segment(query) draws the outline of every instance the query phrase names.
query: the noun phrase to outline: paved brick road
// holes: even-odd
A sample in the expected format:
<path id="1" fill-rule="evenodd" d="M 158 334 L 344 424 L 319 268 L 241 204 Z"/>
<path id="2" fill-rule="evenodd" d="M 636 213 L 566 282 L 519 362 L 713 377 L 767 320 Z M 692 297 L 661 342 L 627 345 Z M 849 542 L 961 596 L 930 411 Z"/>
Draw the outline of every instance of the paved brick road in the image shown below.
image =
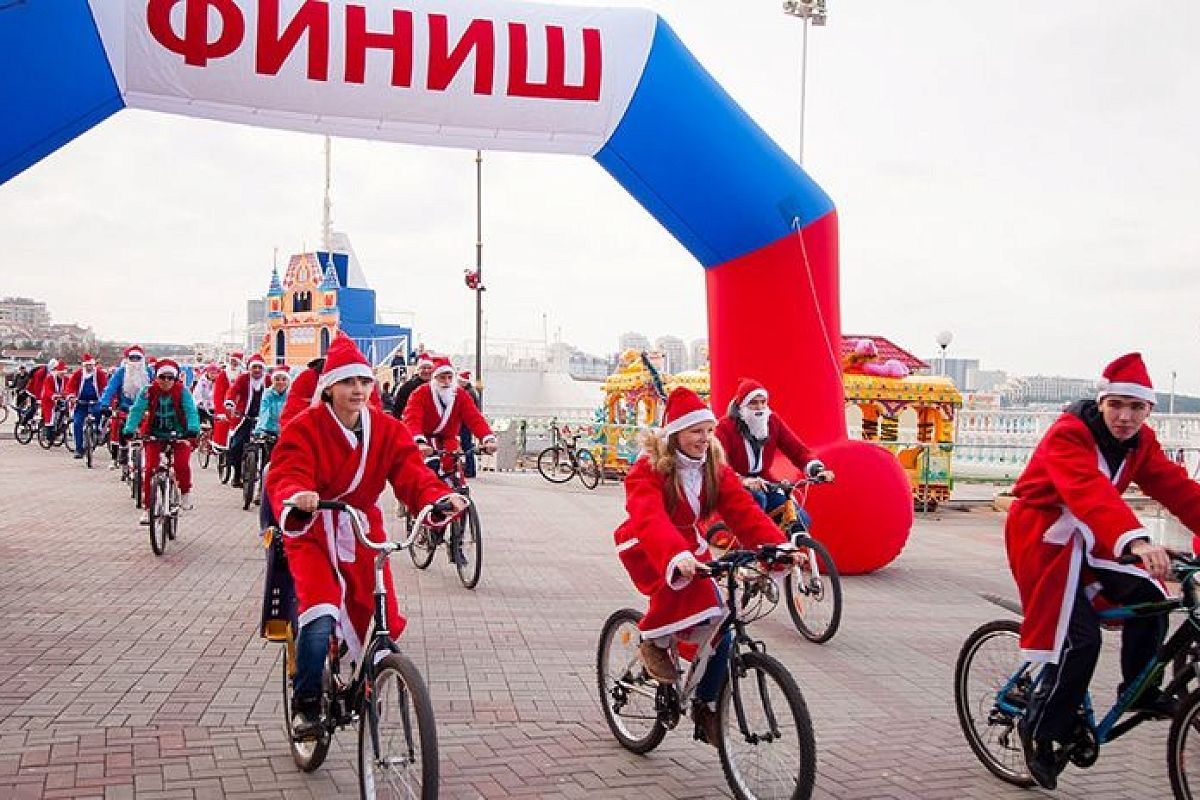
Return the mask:
<path id="1" fill-rule="evenodd" d="M 129 501 L 111 472 L 87 472 L 70 458 L 6 440 L 0 451 L 0 797 L 275 798 L 355 796 L 354 733 L 342 733 L 328 762 L 314 776 L 299 773 L 289 757 L 280 720 L 278 648 L 256 637 L 263 564 L 252 519 L 231 490 L 218 486 L 212 472 L 198 473 L 197 509 L 183 519 L 180 538 L 162 559 L 154 557 Z M 402 643 L 426 675 L 436 702 L 446 798 L 706 798 L 727 796 L 716 754 L 680 728 L 647 758 L 618 748 L 603 723 L 593 684 L 597 630 L 611 609 L 640 601 L 612 554 L 610 534 L 621 514 L 621 488 L 552 487 L 533 474 L 487 474 L 476 485 L 488 541 L 484 577 L 476 592 L 464 591 L 444 559 L 421 574 L 401 555 L 395 567 L 411 626 Z M 951 674 L 959 643 L 975 625 L 1004 613 L 976 596 L 980 590 L 1012 595 L 1001 551 L 1000 517 L 990 513 L 952 512 L 920 521 L 900 561 L 878 575 L 847 580 L 847 611 L 840 634 L 826 646 L 809 645 L 794 633 L 782 608 L 756 628 L 798 677 L 812 711 L 819 745 L 818 798 L 912 799 L 1029 797 L 992 779 L 973 759 L 958 730 L 952 705 Z M 1163 726 L 1142 729 L 1104 750 L 1096 768 L 1065 774 L 1059 797 L 1096 798 L 1167 797 Z M 1098 683 L 1106 700 L 1113 685 L 1111 645 Z"/>

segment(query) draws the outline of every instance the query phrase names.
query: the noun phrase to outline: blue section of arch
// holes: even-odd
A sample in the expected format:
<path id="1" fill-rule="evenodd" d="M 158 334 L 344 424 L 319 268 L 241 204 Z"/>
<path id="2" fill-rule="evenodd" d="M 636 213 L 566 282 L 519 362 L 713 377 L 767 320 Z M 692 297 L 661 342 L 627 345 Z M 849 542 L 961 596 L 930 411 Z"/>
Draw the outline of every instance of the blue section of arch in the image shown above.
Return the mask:
<path id="1" fill-rule="evenodd" d="M 4 112 L 0 129 L 0 185 L 124 107 L 124 104 L 86 0 L 0 0 L 0 108 Z"/>
<path id="2" fill-rule="evenodd" d="M 708 269 L 759 249 L 792 233 L 797 219 L 801 228 L 835 209 L 826 193 L 741 109 L 686 48 L 669 26 L 659 17 L 646 68 L 624 118 L 604 148 L 594 158 Z"/>

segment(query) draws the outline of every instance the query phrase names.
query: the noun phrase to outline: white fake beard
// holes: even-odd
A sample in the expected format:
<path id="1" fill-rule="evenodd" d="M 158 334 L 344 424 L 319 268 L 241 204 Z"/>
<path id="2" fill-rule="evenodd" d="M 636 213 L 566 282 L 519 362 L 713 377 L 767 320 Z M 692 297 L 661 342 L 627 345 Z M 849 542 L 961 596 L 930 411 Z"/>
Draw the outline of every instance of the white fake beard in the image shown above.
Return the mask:
<path id="1" fill-rule="evenodd" d="M 135 397 L 150 383 L 143 362 L 126 362 L 122 388 L 124 396 L 129 397 Z"/>
<path id="2" fill-rule="evenodd" d="M 448 387 L 434 386 L 439 402 L 443 408 L 449 406 L 455 396 L 458 387 L 452 386 Z"/>
<path id="3" fill-rule="evenodd" d="M 742 418 L 750 432 L 752 437 L 758 440 L 766 440 L 768 433 L 768 429 L 771 412 L 769 408 L 758 411 L 750 411 L 744 408 L 741 412 Z"/>

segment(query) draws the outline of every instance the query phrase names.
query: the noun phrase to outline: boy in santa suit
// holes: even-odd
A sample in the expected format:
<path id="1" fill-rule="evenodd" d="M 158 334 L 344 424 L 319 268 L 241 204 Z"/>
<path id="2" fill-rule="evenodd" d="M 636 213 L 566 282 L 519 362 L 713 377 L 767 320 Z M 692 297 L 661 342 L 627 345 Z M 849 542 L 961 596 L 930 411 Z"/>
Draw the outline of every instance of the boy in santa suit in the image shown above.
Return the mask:
<path id="1" fill-rule="evenodd" d="M 66 398 L 66 389 L 68 377 L 66 364 L 58 359 L 51 359 L 47 366 L 47 374 L 42 383 L 39 395 L 43 426 L 49 427 L 51 423 L 55 404 L 57 400 Z"/>
<path id="2" fill-rule="evenodd" d="M 1115 604 L 1150 602 L 1168 597 L 1161 580 L 1168 575 L 1171 560 L 1165 548 L 1152 544 L 1150 534 L 1120 495 L 1133 482 L 1195 532 L 1200 530 L 1200 487 L 1164 453 L 1152 429 L 1144 424 L 1157 399 L 1140 353 L 1120 356 L 1105 368 L 1097 400 L 1080 401 L 1070 406 L 1046 432 L 1012 491 L 1017 499 L 1010 509 L 1005 532 L 1009 564 L 1018 587 L 1025 615 L 1021 629 L 1022 658 L 1045 666 L 1019 730 L 1031 776 L 1044 788 L 1054 788 L 1064 763 L 1054 746 L 1070 739 L 1101 648 L 1100 625 L 1091 600 L 1098 593 Z M 1124 687 L 1136 678 L 1163 642 L 1167 626 L 1166 616 L 1132 617 L 1123 624 L 1121 662 Z M 1134 700 L 1132 709 L 1163 716 L 1173 715 L 1178 702 L 1151 686 Z M 1140 556 L 1141 565 L 1120 564 L 1117 559 L 1130 553 Z"/>
<path id="3" fill-rule="evenodd" d="M 374 380 L 370 365 L 350 339 L 340 332 L 330 345 L 311 407 L 284 424 L 265 481 L 266 494 L 285 534 L 284 546 L 299 605 L 299 629 L 293 691 L 293 734 L 301 740 L 317 733 L 322 667 L 334 631 L 348 647 L 351 660 L 359 659 L 373 611 L 374 552 L 358 542 L 347 519 L 335 511 L 316 512 L 319 500 L 337 500 L 352 505 L 365 516 L 371 541 L 387 540 L 378 502 L 387 482 L 406 506 L 416 509 L 445 498 L 458 511 L 467 508 L 467 498 L 452 494 L 423 464 L 408 429 L 368 401 Z M 384 566 L 387 612 L 392 637 L 399 637 L 406 624 L 398 609 L 389 565 Z"/>
<path id="4" fill-rule="evenodd" d="M 136 433 L 144 439 L 143 463 L 147 478 L 143 483 L 143 511 L 140 524 L 146 525 L 150 523 L 149 513 L 152 482 L 148 478 L 150 472 L 159 462 L 161 452 L 167 447 L 172 447 L 175 473 L 181 494 L 180 509 L 192 510 L 190 491 L 192 487 L 190 461 L 191 449 L 187 439 L 194 439 L 200 432 L 199 418 L 192 394 L 182 383 L 179 365 L 169 358 L 156 361 L 155 378 L 139 396 L 131 408 L 123 429 L 126 436 Z"/>
<path id="5" fill-rule="evenodd" d="M 771 466 L 777 453 L 781 453 L 808 477 L 831 481 L 835 476 L 769 407 L 769 394 L 762 384 L 752 379 L 742 379 L 729 405 L 727 415 L 717 424 L 716 435 L 732 468 L 741 478 L 742 485 L 748 490 L 762 509 L 769 512 L 786 502 L 786 495 L 778 491 L 770 492 L 763 481 L 777 481 L 772 475 Z"/>
<path id="6" fill-rule="evenodd" d="M 496 438 L 471 396 L 464 388 L 456 384 L 454 368 L 446 357 L 436 357 L 434 361 L 430 382 L 419 386 L 408 399 L 402 418 L 424 455 L 428 455 L 436 448 L 450 454 L 459 450 L 460 442 L 460 431 L 464 424 L 481 442 L 481 452 L 494 453 L 496 449 Z"/>
<path id="7" fill-rule="evenodd" d="M 236 421 L 229 418 L 225 410 L 225 400 L 234 383 L 242 373 L 243 355 L 239 350 L 229 353 L 229 365 L 219 373 L 213 384 L 213 402 L 216 413 L 214 420 L 212 436 L 212 443 L 215 448 L 223 450 L 228 448 L 231 428 L 236 425 Z"/>
<path id="8" fill-rule="evenodd" d="M 238 377 L 224 397 L 223 406 L 227 418 L 231 420 L 230 424 L 232 431 L 230 436 L 227 457 L 233 468 L 232 486 L 239 489 L 242 485 L 242 459 L 245 446 L 257 421 L 263 395 L 266 388 L 266 366 L 263 357 L 256 353 L 248 360 L 248 370 Z"/>
<path id="9" fill-rule="evenodd" d="M 649 606 L 639 625 L 642 638 L 640 653 L 648 673 L 659 682 L 674 682 L 676 674 L 669 650 L 673 638 L 696 644 L 711 636 L 725 612 L 717 582 L 698 573 L 700 562 L 714 558 L 701 532 L 703 523 L 718 513 L 746 548 L 786 544 L 784 533 L 757 506 L 723 458 L 714 436 L 715 415 L 694 391 L 679 386 L 667 398 L 663 428 L 644 437 L 644 452 L 636 461 L 625 480 L 627 519 L 614 532 L 617 553 L 637 589 L 649 598 Z M 728 638 L 716 648 L 697 689 L 692 712 L 699 738 L 716 746 L 719 726 L 714 704 L 727 668 Z"/>
<path id="10" fill-rule="evenodd" d="M 75 459 L 84 458 L 83 447 L 83 428 L 85 418 L 90 414 L 95 418 L 98 425 L 103 410 L 100 401 L 106 388 L 107 377 L 103 369 L 98 368 L 96 361 L 90 354 L 84 354 L 81 360 L 81 366 L 72 373 L 68 381 L 66 391 L 67 395 L 74 399 L 73 430 L 75 445 Z"/>

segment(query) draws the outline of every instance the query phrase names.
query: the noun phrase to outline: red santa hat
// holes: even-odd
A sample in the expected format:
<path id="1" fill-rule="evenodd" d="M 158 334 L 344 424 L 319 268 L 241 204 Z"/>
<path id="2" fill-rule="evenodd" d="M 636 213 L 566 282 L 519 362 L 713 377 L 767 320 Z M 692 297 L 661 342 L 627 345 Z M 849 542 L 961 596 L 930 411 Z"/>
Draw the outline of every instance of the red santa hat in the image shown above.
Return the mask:
<path id="1" fill-rule="evenodd" d="M 454 375 L 454 369 L 449 359 L 443 356 L 438 356 L 433 359 L 434 370 L 432 376 L 437 378 L 438 375 L 448 373 Z"/>
<path id="2" fill-rule="evenodd" d="M 662 433 L 666 437 L 702 422 L 715 422 L 715 416 L 709 407 L 692 389 L 680 386 L 671 392 L 666 402 Z"/>
<path id="3" fill-rule="evenodd" d="M 417 367 L 420 368 L 424 366 L 432 366 L 436 363 L 434 357 L 427 353 L 423 352 L 419 354 L 417 362 Z"/>
<path id="4" fill-rule="evenodd" d="M 469 370 L 459 371 L 458 375 L 459 379 L 465 382 L 469 382 L 471 379 L 471 373 Z"/>
<path id="5" fill-rule="evenodd" d="M 231 362 L 235 360 L 240 362 L 244 361 L 244 355 L 242 351 L 233 351 L 229 353 L 229 359 Z"/>
<path id="6" fill-rule="evenodd" d="M 67 365 L 62 361 L 58 359 L 51 359 L 48 363 L 48 372 L 65 372 L 67 369 Z"/>
<path id="7" fill-rule="evenodd" d="M 321 402 L 321 396 L 325 389 L 340 381 L 354 377 L 365 377 L 374 380 L 374 374 L 369 362 L 350 338 L 340 330 L 327 350 L 324 366 L 312 398 L 311 405 L 316 406 Z"/>
<path id="8" fill-rule="evenodd" d="M 738 408 L 742 408 L 749 404 L 755 398 L 761 396 L 764 400 L 768 400 L 769 394 L 765 387 L 759 381 L 749 378 L 743 378 L 738 384 L 735 395 L 733 399 Z"/>
<path id="9" fill-rule="evenodd" d="M 215 378 L 220 372 L 221 368 L 219 364 L 215 362 L 211 362 L 205 366 L 205 373 L 211 377 Z"/>
<path id="10" fill-rule="evenodd" d="M 81 365 L 85 367 L 92 366 L 94 367 L 96 364 L 96 359 L 89 353 L 84 353 L 81 359 Z"/>
<path id="11" fill-rule="evenodd" d="M 282 375 L 288 378 L 290 382 L 291 374 L 289 368 L 285 365 L 277 365 L 271 372 L 271 376 L 272 380 L 276 375 Z"/>
<path id="12" fill-rule="evenodd" d="M 1109 395 L 1118 395 L 1136 398 L 1154 404 L 1157 399 L 1147 369 L 1140 353 L 1134 352 L 1119 356 L 1104 369 L 1102 379 L 1099 383 L 1098 401 Z"/>
<path id="13" fill-rule="evenodd" d="M 263 357 L 260 354 L 256 353 L 250 357 L 247 363 L 247 368 L 252 367 L 257 364 L 266 368 L 266 363 Z M 231 357 L 236 355 L 240 354 L 231 354 Z"/>
<path id="14" fill-rule="evenodd" d="M 155 376 L 158 377 L 165 375 L 176 377 L 179 375 L 179 366 L 173 359 L 165 358 L 158 361 L 155 366 Z"/>
<path id="15" fill-rule="evenodd" d="M 132 345 L 124 350 L 123 355 L 125 359 L 136 358 L 145 359 L 145 353 L 141 346 L 136 345 Z"/>

